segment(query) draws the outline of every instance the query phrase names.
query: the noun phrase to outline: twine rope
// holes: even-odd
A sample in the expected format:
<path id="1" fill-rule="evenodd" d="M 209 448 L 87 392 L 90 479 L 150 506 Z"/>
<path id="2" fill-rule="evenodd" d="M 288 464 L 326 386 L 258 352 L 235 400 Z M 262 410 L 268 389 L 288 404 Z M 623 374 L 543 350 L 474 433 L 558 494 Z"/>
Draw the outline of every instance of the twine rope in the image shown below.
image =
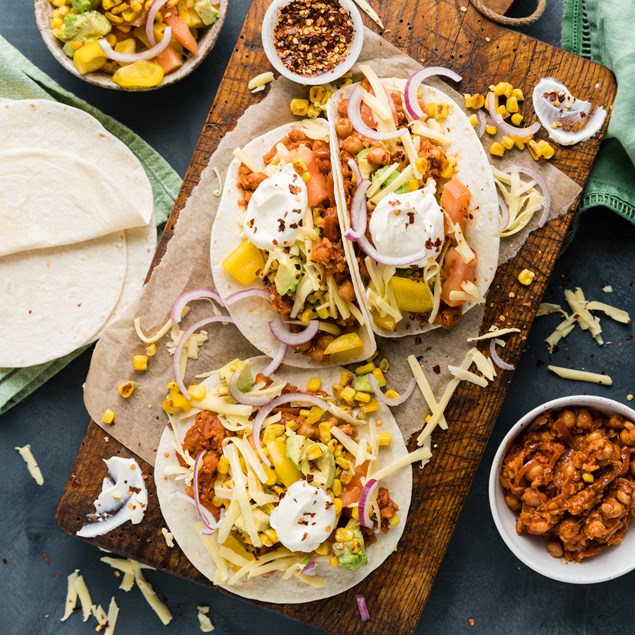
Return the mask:
<path id="1" fill-rule="evenodd" d="M 533 13 L 528 16 L 520 18 L 512 18 L 498 13 L 490 8 L 481 0 L 471 0 L 472 5 L 483 15 L 497 23 L 510 26 L 520 26 L 532 24 L 540 18 L 544 12 L 546 7 L 546 0 L 538 0 L 536 8 Z"/>

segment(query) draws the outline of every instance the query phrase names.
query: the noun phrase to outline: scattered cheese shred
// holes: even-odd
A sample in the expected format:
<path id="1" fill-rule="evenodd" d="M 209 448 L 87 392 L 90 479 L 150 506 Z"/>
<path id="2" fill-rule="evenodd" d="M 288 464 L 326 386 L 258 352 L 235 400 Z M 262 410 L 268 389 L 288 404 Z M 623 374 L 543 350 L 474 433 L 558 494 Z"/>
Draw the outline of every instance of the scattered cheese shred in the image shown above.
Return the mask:
<path id="1" fill-rule="evenodd" d="M 77 569 L 67 577 L 68 588 L 67 589 L 67 594 L 65 602 L 65 609 L 64 614 L 60 620 L 61 621 L 66 621 L 72 614 L 76 606 L 78 594 L 75 583 L 79 575 L 79 570 Z"/>
<path id="2" fill-rule="evenodd" d="M 409 355 L 407 360 L 427 405 L 431 412 L 435 410 L 437 406 L 436 398 L 422 368 L 415 355 Z M 447 429 L 447 423 L 443 414 L 439 422 L 439 427 L 444 430 Z"/>
<path id="3" fill-rule="evenodd" d="M 201 632 L 206 633 L 212 632 L 214 629 L 214 625 L 213 625 L 209 616 L 210 606 L 202 605 L 197 606 L 198 613 L 197 615 Z"/>
<path id="4" fill-rule="evenodd" d="M 387 185 L 370 199 L 370 202 L 375 205 L 381 201 L 385 197 L 392 193 L 407 182 L 414 177 L 414 169 L 412 164 L 409 164 L 398 177 L 394 179 L 391 183 Z"/>
<path id="5" fill-rule="evenodd" d="M 368 454 L 366 450 L 366 446 L 363 447 L 352 439 L 336 426 L 331 427 L 331 433 L 342 445 L 352 455 L 357 459 L 362 451 L 364 455 L 364 460 L 369 459 L 374 462 L 375 458 L 372 454 Z M 360 463 L 364 461 L 360 461 Z"/>
<path id="6" fill-rule="evenodd" d="M 233 156 L 235 157 L 242 163 L 250 170 L 255 173 L 260 171 L 259 165 L 240 148 L 236 148 L 233 152 Z"/>
<path id="7" fill-rule="evenodd" d="M 630 324 L 631 320 L 630 315 L 625 311 L 609 305 L 605 303 L 597 301 L 589 301 L 586 308 L 590 311 L 600 311 L 604 313 L 609 317 L 618 322 L 625 324 Z"/>
<path id="8" fill-rule="evenodd" d="M 83 614 L 83 621 L 86 622 L 91 615 L 92 600 L 91 599 L 90 593 L 84 580 L 82 575 L 78 575 L 74 582 L 74 584 L 81 606 Z"/>
<path id="9" fill-rule="evenodd" d="M 31 476 L 40 487 L 44 484 L 44 478 L 40 469 L 31 451 L 30 444 L 28 444 L 22 447 L 15 447 L 15 448 L 26 463 L 29 472 Z"/>
<path id="10" fill-rule="evenodd" d="M 355 0 L 355 2 L 382 30 L 384 27 L 383 23 L 378 15 L 371 5 L 365 0 Z"/>
<path id="11" fill-rule="evenodd" d="M 420 461 L 429 460 L 431 457 L 431 453 L 428 447 L 421 447 L 399 458 L 389 465 L 383 467 L 371 477 L 379 481 L 394 473 L 408 465 Z"/>
<path id="12" fill-rule="evenodd" d="M 169 548 L 173 548 L 175 543 L 174 542 L 173 534 L 166 528 L 164 526 L 161 530 L 161 532 L 165 540 L 166 544 Z"/>
<path id="13" fill-rule="evenodd" d="M 455 378 L 463 381 L 467 381 L 483 388 L 487 387 L 488 383 L 487 379 L 476 374 L 461 367 L 456 366 L 448 365 L 448 369 Z"/>
<path id="14" fill-rule="evenodd" d="M 597 373 L 562 367 L 552 365 L 548 365 L 548 369 L 555 373 L 557 375 L 563 378 L 578 381 L 583 381 L 605 385 L 612 385 L 612 378 L 609 376 Z"/>
<path id="15" fill-rule="evenodd" d="M 116 602 L 114 597 L 112 597 L 109 606 L 107 617 L 107 627 L 103 635 L 114 635 L 115 628 L 119 612 L 119 608 Z"/>
<path id="16" fill-rule="evenodd" d="M 135 570 L 135 581 L 147 602 L 157 615 L 163 624 L 166 625 L 172 621 L 173 617 L 166 605 L 160 600 L 150 583 L 146 580 L 141 572 L 141 566 Z"/>
<path id="17" fill-rule="evenodd" d="M 269 71 L 260 74 L 254 77 L 249 81 L 248 85 L 248 89 L 255 93 L 255 89 L 263 89 L 267 84 L 272 82 L 274 78 L 273 72 Z"/>
<path id="18" fill-rule="evenodd" d="M 141 321 L 138 316 L 134 321 L 134 325 L 136 333 L 140 340 L 147 344 L 152 344 L 159 340 L 172 328 L 173 324 L 172 320 L 168 319 L 164 325 L 153 335 L 146 335 L 143 331 L 141 327 Z"/>

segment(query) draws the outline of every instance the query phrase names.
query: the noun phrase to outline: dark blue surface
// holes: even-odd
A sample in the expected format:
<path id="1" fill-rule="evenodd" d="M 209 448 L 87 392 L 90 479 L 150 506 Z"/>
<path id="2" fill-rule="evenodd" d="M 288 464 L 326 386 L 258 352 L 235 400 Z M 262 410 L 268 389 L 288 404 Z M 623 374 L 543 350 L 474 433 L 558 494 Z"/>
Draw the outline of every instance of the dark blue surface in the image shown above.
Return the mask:
<path id="1" fill-rule="evenodd" d="M 117 632 L 121 635 L 155 633 L 197 633 L 196 604 L 208 604 L 218 634 L 315 633 L 318 632 L 234 598 L 180 580 L 170 575 L 150 572 L 147 576 L 175 615 L 170 626 L 163 628 L 136 588 L 127 594 L 117 589 L 120 581 L 100 560 L 101 551 L 65 535 L 55 526 L 54 511 L 89 420 L 81 399 L 81 386 L 87 371 L 89 355 L 82 356 L 30 398 L 0 418 L 0 635 L 92 633 L 93 619 L 84 625 L 78 613 L 61 625 L 67 575 L 79 567 L 96 602 L 106 606 L 114 593 L 121 610 Z M 603 319 L 605 346 L 599 349 L 587 333 L 576 331 L 552 358 L 553 363 L 609 371 L 615 380 L 612 388 L 568 382 L 549 375 L 544 364 L 549 361 L 543 341 L 557 323 L 557 316 L 537 320 L 463 511 L 417 632 L 422 635 L 469 632 L 494 633 L 632 633 L 632 599 L 635 595 L 635 573 L 599 586 L 570 586 L 545 579 L 518 562 L 499 538 L 490 516 L 487 495 L 488 471 L 497 445 L 511 425 L 523 414 L 546 399 L 582 392 L 608 396 L 625 403 L 627 393 L 635 393 L 632 329 Z M 64 71 L 50 55 L 37 32 L 29 2 L 0 1 L 5 11 L 0 33 L 61 84 L 141 134 L 183 175 L 249 5 L 235 0 L 216 49 L 195 74 L 177 86 L 152 94 L 124 95 L 85 84 Z M 635 227 L 605 211 L 599 209 L 584 216 L 573 244 L 558 262 L 546 300 L 563 303 L 563 288 L 583 287 L 588 297 L 604 300 L 634 313 L 633 288 L 635 277 Z M 558 43 L 561 1 L 551 1 L 544 19 L 526 31 L 551 43 Z M 47 481 L 41 489 L 31 480 L 13 446 L 31 443 Z M 608 282 L 616 289 L 612 295 L 605 295 L 600 288 Z"/>

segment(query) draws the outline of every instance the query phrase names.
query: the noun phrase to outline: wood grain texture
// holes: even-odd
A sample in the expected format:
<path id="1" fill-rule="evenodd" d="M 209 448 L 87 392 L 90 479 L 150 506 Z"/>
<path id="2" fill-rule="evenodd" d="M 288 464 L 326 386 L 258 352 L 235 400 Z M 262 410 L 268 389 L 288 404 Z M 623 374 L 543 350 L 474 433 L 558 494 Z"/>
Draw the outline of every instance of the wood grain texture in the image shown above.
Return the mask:
<path id="1" fill-rule="evenodd" d="M 450 426 L 447 432 L 435 434 L 436 449 L 431 464 L 424 470 L 415 469 L 413 498 L 406 529 L 396 553 L 356 588 L 334 598 L 305 605 L 265 605 L 288 616 L 330 632 L 350 635 L 363 632 L 380 634 L 411 633 L 416 628 L 480 460 L 512 379 L 507 371 L 485 390 L 462 382 L 446 413 Z M 588 95 L 592 87 L 600 86 L 603 104 L 612 105 L 615 93 L 615 81 L 607 69 L 491 23 L 471 7 L 462 11 L 468 0 L 374 1 L 387 26 L 383 36 L 416 59 L 452 67 L 464 76 L 461 92 L 485 92 L 488 84 L 503 80 L 530 89 L 540 77 L 553 75 L 564 81 L 574 94 Z M 513 338 L 504 353 L 509 362 L 517 363 L 578 201 L 569 212 L 532 234 L 516 258 L 499 269 L 488 296 L 484 324 L 521 327 L 524 337 Z M 256 0 L 251 8 L 200 139 L 154 262 L 160 260 L 177 218 L 223 135 L 231 130 L 245 109 L 260 98 L 247 92 L 246 82 L 268 66 L 260 45 L 259 27 L 267 5 L 266 0 Z M 57 519 L 62 529 L 73 535 L 91 510 L 105 472 L 101 459 L 116 453 L 131 457 L 131 452 L 111 439 L 106 443 L 104 431 L 91 422 L 58 508 Z M 159 533 L 164 523 L 157 504 L 150 465 L 141 466 L 149 476 L 150 506 L 143 522 L 91 541 L 102 547 L 206 585 L 205 579 L 191 566 L 177 547 L 169 551 Z M 552 163 L 581 185 L 586 181 L 599 146 L 599 137 L 579 147 L 559 148 Z M 364 593 L 373 619 L 364 625 L 360 620 L 353 595 Z M 535 281 L 529 288 L 517 284 L 516 275 L 525 267 L 537 272 Z M 492 0 L 491 7 L 502 12 L 512 4 L 506 0 Z"/>

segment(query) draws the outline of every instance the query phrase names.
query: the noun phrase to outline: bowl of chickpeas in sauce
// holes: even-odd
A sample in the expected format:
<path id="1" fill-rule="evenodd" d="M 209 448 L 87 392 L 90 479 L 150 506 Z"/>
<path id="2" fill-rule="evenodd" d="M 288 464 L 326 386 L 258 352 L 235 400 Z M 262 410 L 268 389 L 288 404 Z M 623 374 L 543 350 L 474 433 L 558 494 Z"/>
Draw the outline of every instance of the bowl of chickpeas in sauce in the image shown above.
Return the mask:
<path id="1" fill-rule="evenodd" d="M 635 411 L 623 404 L 603 397 L 579 395 L 559 398 L 538 406 L 519 420 L 505 436 L 496 454 L 490 471 L 489 488 L 490 508 L 499 533 L 512 552 L 525 564 L 544 576 L 564 582 L 584 584 L 601 582 L 616 578 L 635 569 L 635 528 L 628 529 L 635 516 Z"/>

